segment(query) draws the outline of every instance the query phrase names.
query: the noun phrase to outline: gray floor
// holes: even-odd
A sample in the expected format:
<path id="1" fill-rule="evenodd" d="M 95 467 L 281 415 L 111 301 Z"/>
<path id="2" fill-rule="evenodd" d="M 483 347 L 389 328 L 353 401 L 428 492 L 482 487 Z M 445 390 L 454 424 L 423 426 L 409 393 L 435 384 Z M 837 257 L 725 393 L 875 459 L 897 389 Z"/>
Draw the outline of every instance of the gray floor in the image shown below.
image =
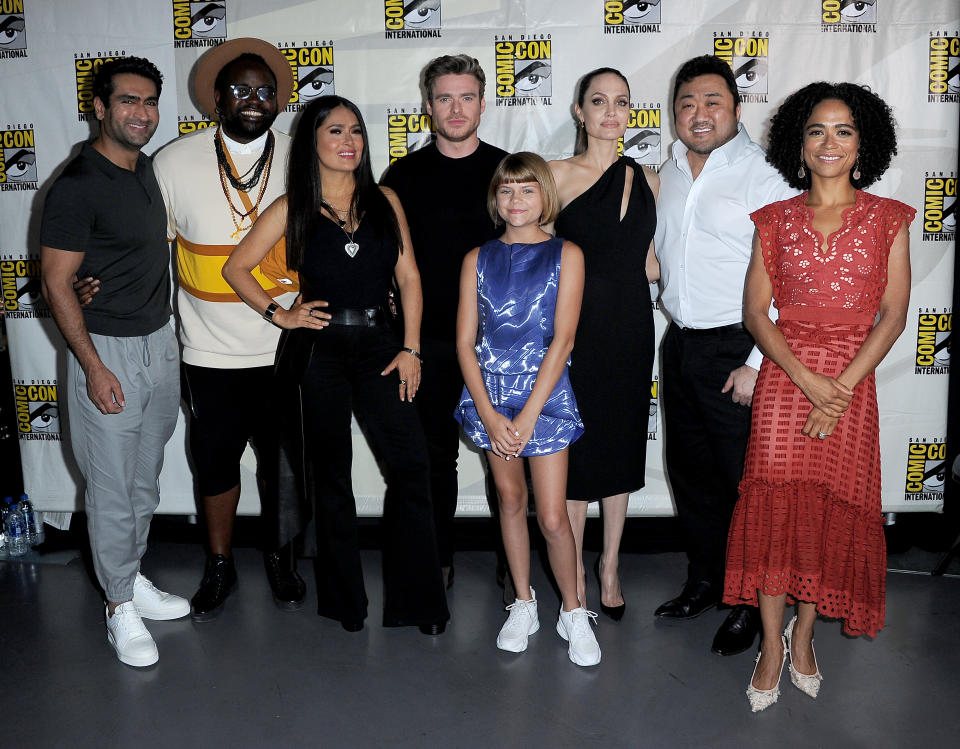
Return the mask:
<path id="1" fill-rule="evenodd" d="M 493 641 L 504 616 L 491 552 L 460 553 L 450 603 L 453 619 L 443 637 L 429 638 L 412 629 L 381 628 L 379 554 L 364 551 L 371 616 L 364 631 L 352 635 L 314 613 L 311 569 L 302 569 L 310 587 L 307 604 L 299 613 L 280 612 L 271 602 L 258 551 L 240 548 L 236 554 L 241 583 L 219 619 L 202 625 L 185 620 L 148 623 L 161 651 L 160 663 L 145 670 L 120 665 L 107 644 L 98 597 L 78 556 L 65 551 L 46 557 L 42 563 L 0 562 L 0 668 L 5 719 L 0 745 L 40 747 L 472 747 L 877 747 L 957 747 L 960 735 L 957 675 L 960 671 L 960 578 L 894 573 L 889 574 L 887 625 L 876 641 L 845 639 L 837 623 L 819 622 L 815 644 L 825 680 L 818 700 L 812 701 L 784 680 L 780 702 L 762 714 L 751 715 L 743 692 L 752 670 L 752 653 L 723 659 L 709 653 L 709 643 L 724 614 L 713 610 L 688 623 L 655 621 L 652 609 L 676 592 L 685 563 L 682 554 L 623 554 L 622 565 L 627 614 L 619 625 L 601 616 L 597 629 L 604 662 L 588 670 L 569 663 L 565 646 L 554 630 L 557 600 L 539 565 L 533 565 L 542 626 L 523 655 L 498 652 Z M 190 596 L 195 587 L 202 562 L 199 546 L 166 542 L 152 544 L 143 568 L 162 588 Z M 596 583 L 591 579 L 589 593 L 596 600 Z"/>

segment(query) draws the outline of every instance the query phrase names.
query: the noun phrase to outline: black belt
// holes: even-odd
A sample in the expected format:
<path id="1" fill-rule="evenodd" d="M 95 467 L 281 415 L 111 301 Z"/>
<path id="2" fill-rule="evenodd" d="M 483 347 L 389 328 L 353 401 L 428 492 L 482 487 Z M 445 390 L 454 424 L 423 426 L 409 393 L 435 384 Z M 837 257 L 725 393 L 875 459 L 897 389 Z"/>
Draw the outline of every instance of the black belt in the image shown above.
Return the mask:
<path id="1" fill-rule="evenodd" d="M 353 308 L 332 309 L 318 308 L 318 312 L 326 313 L 330 315 L 328 322 L 333 325 L 375 327 L 384 323 L 383 312 L 378 308 L 369 308 L 365 309 Z"/>
<path id="2" fill-rule="evenodd" d="M 677 327 L 682 334 L 692 336 L 716 336 L 723 335 L 727 333 L 732 333 L 747 332 L 742 323 L 733 323 L 731 324 L 709 328 L 701 328 L 701 329 Z"/>

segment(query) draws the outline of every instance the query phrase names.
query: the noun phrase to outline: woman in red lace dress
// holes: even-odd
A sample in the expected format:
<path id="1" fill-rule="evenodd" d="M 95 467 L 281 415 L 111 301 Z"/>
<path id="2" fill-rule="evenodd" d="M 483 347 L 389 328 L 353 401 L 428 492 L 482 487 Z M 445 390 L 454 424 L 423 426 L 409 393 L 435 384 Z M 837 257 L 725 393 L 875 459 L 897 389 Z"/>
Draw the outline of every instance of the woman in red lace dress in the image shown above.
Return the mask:
<path id="1" fill-rule="evenodd" d="M 788 97 L 771 121 L 769 160 L 792 186 L 809 191 L 752 213 L 757 229 L 745 290 L 744 321 L 765 356 L 754 394 L 752 428 L 740 493 L 729 533 L 724 602 L 759 604 L 763 628 L 761 650 L 747 694 L 754 712 L 777 702 L 781 670 L 789 653 L 791 681 L 806 694 L 816 698 L 821 679 L 813 649 L 813 628 L 817 613 L 842 620 L 845 634 L 874 636 L 883 625 L 885 600 L 885 546 L 882 528 L 878 415 L 874 371 L 904 328 L 910 289 L 908 226 L 915 213 L 908 205 L 861 191 L 881 177 L 896 150 L 894 123 L 889 107 L 871 91 L 854 84 L 814 83 Z M 797 613 L 781 636 L 786 601 L 797 603 Z M 771 298 L 779 311 L 776 325 L 767 316 Z"/>

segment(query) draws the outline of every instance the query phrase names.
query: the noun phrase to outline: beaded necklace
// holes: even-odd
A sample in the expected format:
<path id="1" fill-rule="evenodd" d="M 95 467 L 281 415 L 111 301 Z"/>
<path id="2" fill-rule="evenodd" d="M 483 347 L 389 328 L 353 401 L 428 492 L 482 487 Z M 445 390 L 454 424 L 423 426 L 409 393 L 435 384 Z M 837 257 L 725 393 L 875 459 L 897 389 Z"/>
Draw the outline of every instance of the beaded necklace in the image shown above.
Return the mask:
<path id="1" fill-rule="evenodd" d="M 262 154 L 253 167 L 238 179 L 234 174 L 235 169 L 222 143 L 222 134 L 219 127 L 215 139 L 215 144 L 221 188 L 230 208 L 230 215 L 236 230 L 231 235 L 232 240 L 251 228 L 264 195 L 269 179 L 274 151 L 274 137 L 272 131 L 268 131 L 268 137 Z M 237 191 L 248 210 L 242 211 L 235 206 L 229 192 L 228 181 Z M 251 205 L 249 199 L 243 200 L 250 189 L 259 182 L 259 189 L 255 203 Z M 249 178 L 244 179 L 252 170 L 253 174 Z M 249 218 L 249 224 L 244 224 Z"/>

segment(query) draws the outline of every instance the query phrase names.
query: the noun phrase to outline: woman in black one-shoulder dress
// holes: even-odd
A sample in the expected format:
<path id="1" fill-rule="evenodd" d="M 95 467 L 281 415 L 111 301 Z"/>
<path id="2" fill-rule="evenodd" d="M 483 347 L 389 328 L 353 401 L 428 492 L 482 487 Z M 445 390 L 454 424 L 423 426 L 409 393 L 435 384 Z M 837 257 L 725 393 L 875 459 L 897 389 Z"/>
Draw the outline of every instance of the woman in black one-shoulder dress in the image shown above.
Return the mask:
<path id="1" fill-rule="evenodd" d="M 601 610 L 618 620 L 625 610 L 618 577 L 618 555 L 629 494 L 643 487 L 651 379 L 654 355 L 654 331 L 649 284 L 660 276 L 651 244 L 656 226 L 656 192 L 660 185 L 656 173 L 618 155 L 618 142 L 625 132 L 630 108 L 629 84 L 621 72 L 603 67 L 581 78 L 575 110 L 579 122 L 577 152 L 572 158 L 551 163 L 563 206 L 555 225 L 556 235 L 581 245 L 585 258 L 585 289 L 570 375 L 585 428 L 583 436 L 571 447 L 567 493 L 568 509 L 578 546 L 581 602 L 585 604 L 585 575 L 582 560 L 582 544 L 587 502 L 601 499 L 604 528 L 604 549 L 595 566 L 601 589 Z"/>

